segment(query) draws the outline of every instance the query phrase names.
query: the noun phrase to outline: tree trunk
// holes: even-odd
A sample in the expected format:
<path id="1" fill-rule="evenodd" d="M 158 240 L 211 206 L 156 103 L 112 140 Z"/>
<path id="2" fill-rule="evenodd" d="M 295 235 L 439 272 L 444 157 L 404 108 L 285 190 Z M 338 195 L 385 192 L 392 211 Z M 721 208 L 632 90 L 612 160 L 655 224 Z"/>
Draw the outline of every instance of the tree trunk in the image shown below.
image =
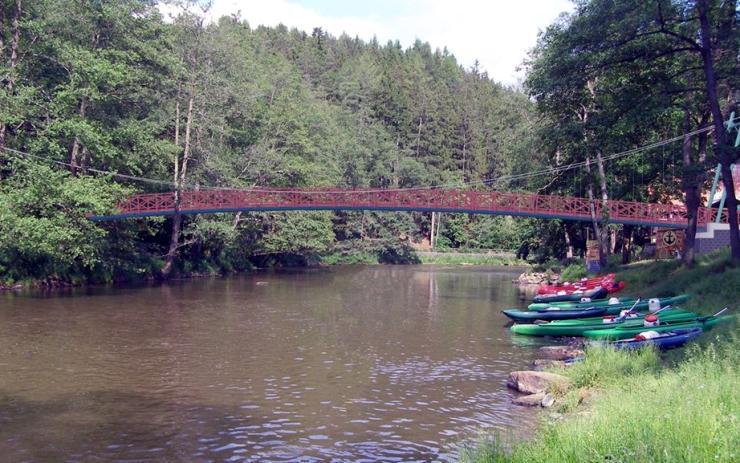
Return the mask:
<path id="1" fill-rule="evenodd" d="M 367 212 L 366 211 L 362 211 L 362 217 L 360 227 L 360 241 L 364 241 L 366 236 L 366 216 Z"/>
<path id="2" fill-rule="evenodd" d="M 431 219 L 430 240 L 430 247 L 433 251 L 434 247 L 435 231 L 435 212 L 431 212 Z"/>
<path id="3" fill-rule="evenodd" d="M 175 181 L 174 204 L 174 211 L 169 248 L 165 260 L 165 264 L 159 273 L 162 278 L 168 278 L 171 274 L 179 245 L 179 238 L 181 230 L 182 221 L 182 217 L 180 213 L 181 192 L 185 182 L 191 146 L 190 142 L 193 117 L 194 93 L 194 89 L 191 85 L 191 89 L 189 97 L 184 138 L 184 144 L 182 161 L 179 163 L 179 155 L 175 160 Z"/>
<path id="4" fill-rule="evenodd" d="M 696 5 L 699 17 L 701 36 L 701 54 L 706 85 L 707 97 L 713 120 L 714 128 L 714 135 L 713 140 L 714 152 L 720 162 L 722 179 L 726 195 L 725 203 L 727 207 L 730 232 L 731 259 L 736 262 L 740 261 L 740 236 L 738 232 L 738 224 L 737 203 L 731 169 L 731 165 L 734 160 L 734 150 L 728 145 L 723 116 L 719 104 L 716 78 L 713 65 L 713 49 L 709 21 L 709 8 L 706 0 L 697 0 Z"/>
<path id="5" fill-rule="evenodd" d="M 463 181 L 467 181 L 466 174 L 466 159 L 467 161 L 466 154 L 467 142 L 467 138 L 464 133 L 464 138 L 462 150 L 462 171 Z"/>
<path id="6" fill-rule="evenodd" d="M 633 225 L 625 224 L 622 231 L 622 264 L 625 265 L 629 263 L 631 259 L 632 238 L 634 227 Z"/>
<path id="7" fill-rule="evenodd" d="M 441 226 L 441 212 L 439 213 L 437 213 L 437 222 L 435 240 L 435 244 L 438 244 L 438 242 Z"/>
<path id="8" fill-rule="evenodd" d="M 420 115 L 419 118 L 418 128 L 417 132 L 416 143 L 416 158 L 418 158 L 420 154 L 420 139 L 423 123 L 422 115 Z"/>
<path id="9" fill-rule="evenodd" d="M 78 157 L 81 147 L 81 142 L 78 135 L 75 135 L 72 146 L 71 145 L 69 158 L 70 170 L 73 175 L 76 175 L 78 168 Z M 84 120 L 85 116 L 87 102 L 87 98 L 83 96 L 80 101 L 78 109 L 78 114 L 80 118 Z"/>
<path id="10" fill-rule="evenodd" d="M 0 1 L 0 63 L 4 62 L 5 58 L 4 47 L 4 39 L 5 33 L 4 26 L 4 18 L 5 14 L 4 7 L 5 7 L 4 2 Z M 5 141 L 6 125 L 4 121 L 0 121 L 0 159 L 3 159 L 3 149 L 5 145 Z M 4 159 L 2 162 L 4 163 Z"/>
<path id="11" fill-rule="evenodd" d="M 703 132 L 698 135 L 699 141 L 699 162 L 695 166 L 692 161 L 692 144 L 690 135 L 685 136 L 683 141 L 682 152 L 684 170 L 684 174 L 682 180 L 686 206 L 687 210 L 687 228 L 685 232 L 684 247 L 682 256 L 683 264 L 690 267 L 694 264 L 696 253 L 695 249 L 698 215 L 698 209 L 700 205 L 700 186 L 703 182 L 703 175 L 704 169 L 703 164 L 706 157 L 707 133 Z M 686 110 L 684 127 L 687 134 L 691 129 L 690 114 Z M 702 118 L 699 128 L 704 128 L 706 118 Z"/>
<path id="12" fill-rule="evenodd" d="M 78 165 L 78 156 L 81 146 L 81 142 L 78 135 L 75 135 L 72 145 L 70 149 L 69 161 L 70 167 L 72 174 L 76 174 L 77 169 Z M 78 114 L 82 120 L 85 116 L 87 102 L 86 97 L 83 96 L 80 101 L 78 108 Z"/>
<path id="13" fill-rule="evenodd" d="M 180 132 L 180 101 L 182 90 L 182 83 L 178 83 L 178 89 L 176 101 L 175 130 L 174 139 L 174 143 L 176 147 L 180 146 L 179 136 Z M 175 178 L 175 182 L 177 182 L 178 174 L 176 169 Z"/>
<path id="14" fill-rule="evenodd" d="M 165 264 L 160 271 L 160 275 L 163 279 L 167 279 L 171 274 L 173 267 L 175 257 L 177 253 L 182 217 L 179 211 L 179 192 L 175 191 L 175 214 L 173 215 L 172 222 L 170 242 L 168 252 L 165 260 Z"/>
<path id="15" fill-rule="evenodd" d="M 611 227 L 608 232 L 608 236 L 609 238 L 608 242 L 609 246 L 609 254 L 615 254 L 617 251 L 617 232 L 616 228 L 612 227 Z"/>
<path id="16" fill-rule="evenodd" d="M 591 174 L 590 161 L 590 156 L 587 156 L 585 165 L 588 179 L 587 186 L 587 193 L 589 201 L 589 206 L 592 224 L 595 236 L 599 244 L 599 263 L 602 268 L 606 267 L 605 240 L 596 214 L 595 201 L 593 187 L 593 182 Z"/>
<path id="17" fill-rule="evenodd" d="M 12 37 L 11 41 L 8 79 L 6 85 L 8 95 L 12 95 L 15 81 L 14 71 L 17 66 L 18 58 L 18 52 L 20 37 L 20 21 L 22 14 L 22 0 L 16 0 L 15 6 L 15 10 L 12 22 Z M 0 58 L 4 57 L 4 43 L 3 38 L 5 33 L 3 20 L 4 16 L 4 5 L 0 5 Z M 4 121 L 0 121 L 0 150 L 4 149 L 6 142 L 7 125 Z"/>
<path id="18" fill-rule="evenodd" d="M 5 2 L 0 2 L 0 60 L 4 60 L 4 39 L 5 33 L 4 28 L 5 6 Z"/>
<path id="19" fill-rule="evenodd" d="M 700 199 L 698 189 L 696 185 L 687 185 L 684 189 L 688 220 L 688 225 L 685 234 L 683 254 L 683 263 L 687 266 L 693 266 L 696 253 L 695 244 L 697 229 L 697 215 Z"/>
<path id="20" fill-rule="evenodd" d="M 608 193 L 603 159 L 599 150 L 596 151 L 597 165 L 597 171 L 599 179 L 599 183 L 601 192 L 601 205 L 602 209 L 601 220 L 601 231 L 602 235 L 600 240 L 600 246 L 604 247 L 603 251 L 600 254 L 600 263 L 602 267 L 606 266 L 606 256 L 610 254 L 613 247 L 608 247 L 609 241 L 608 237 L 609 231 L 609 218 L 608 197 Z"/>
<path id="21" fill-rule="evenodd" d="M 86 171 L 90 161 L 90 153 L 88 149 L 83 144 L 81 151 L 80 169 L 84 172 Z"/>
<path id="22" fill-rule="evenodd" d="M 563 226 L 564 235 L 564 239 L 566 244 L 566 258 L 571 260 L 574 256 L 574 250 L 571 238 L 569 233 L 567 224 L 564 223 Z"/>

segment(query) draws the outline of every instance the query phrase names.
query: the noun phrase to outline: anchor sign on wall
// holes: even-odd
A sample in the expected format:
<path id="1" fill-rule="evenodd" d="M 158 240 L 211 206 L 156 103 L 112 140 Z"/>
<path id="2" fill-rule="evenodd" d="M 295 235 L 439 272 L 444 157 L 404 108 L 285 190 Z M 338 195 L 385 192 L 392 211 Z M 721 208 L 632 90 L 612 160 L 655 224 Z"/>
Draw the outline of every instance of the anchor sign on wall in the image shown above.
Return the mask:
<path id="1" fill-rule="evenodd" d="M 656 230 L 657 234 L 656 239 L 656 258 L 660 259 L 675 258 L 678 254 L 683 246 L 685 235 L 684 230 L 664 229 L 662 230 Z"/>
<path id="2" fill-rule="evenodd" d="M 665 245 L 669 247 L 671 247 L 677 244 L 678 238 L 675 232 L 671 230 L 666 232 L 662 234 L 662 240 Z"/>

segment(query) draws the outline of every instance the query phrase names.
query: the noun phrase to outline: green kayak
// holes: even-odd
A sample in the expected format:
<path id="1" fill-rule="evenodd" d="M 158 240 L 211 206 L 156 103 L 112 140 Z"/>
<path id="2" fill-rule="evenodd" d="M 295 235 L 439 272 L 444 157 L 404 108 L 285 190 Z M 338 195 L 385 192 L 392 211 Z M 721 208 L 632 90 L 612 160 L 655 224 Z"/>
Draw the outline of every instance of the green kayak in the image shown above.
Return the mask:
<path id="1" fill-rule="evenodd" d="M 566 302 L 544 303 L 537 303 L 529 304 L 528 310 L 541 310 L 550 307 L 558 307 L 562 309 L 571 309 L 588 308 L 608 306 L 620 307 L 620 309 L 630 308 L 636 302 L 637 298 L 619 298 L 619 304 L 609 304 L 609 300 L 603 300 L 588 302 Z M 689 297 L 687 294 L 673 297 L 659 298 L 661 306 L 669 305 L 677 305 L 687 301 Z M 649 304 L 649 299 L 641 299 L 641 300 L 635 308 L 638 310 L 643 309 L 647 309 Z"/>
<path id="2" fill-rule="evenodd" d="M 722 322 L 727 322 L 735 318 L 731 315 L 719 316 L 701 317 L 691 321 L 661 321 L 659 326 L 650 327 L 638 326 L 620 326 L 608 329 L 594 330 L 588 330 L 583 332 L 583 336 L 591 339 L 614 340 L 631 338 L 644 331 L 655 331 L 660 333 L 677 329 L 698 328 L 705 330 L 709 330 L 715 325 Z"/>
<path id="3" fill-rule="evenodd" d="M 643 318 L 647 313 L 640 313 L 637 318 L 632 318 L 626 319 L 620 322 L 610 323 L 604 323 L 603 317 L 598 317 L 570 320 L 558 320 L 547 323 L 531 324 L 516 324 L 511 327 L 512 332 L 518 334 L 534 336 L 582 336 L 585 331 L 591 331 L 613 329 L 617 327 L 634 327 L 641 328 L 643 325 Z M 699 316 L 693 312 L 677 309 L 672 309 L 661 312 L 659 315 L 661 321 L 685 322 L 694 320 Z"/>

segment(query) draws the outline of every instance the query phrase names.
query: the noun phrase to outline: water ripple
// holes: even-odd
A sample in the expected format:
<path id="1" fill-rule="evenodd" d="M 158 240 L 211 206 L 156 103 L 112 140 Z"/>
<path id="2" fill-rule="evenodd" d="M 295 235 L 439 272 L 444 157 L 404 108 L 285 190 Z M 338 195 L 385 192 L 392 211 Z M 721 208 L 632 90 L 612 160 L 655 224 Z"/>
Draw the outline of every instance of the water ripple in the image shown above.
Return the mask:
<path id="1" fill-rule="evenodd" d="M 276 462 L 363 461 L 367 462 L 454 461 L 458 443 L 491 429 L 503 432 L 525 428 L 537 419 L 525 410 L 512 408 L 504 383 L 507 372 L 531 361 L 531 348 L 513 343 L 499 309 L 517 304 L 517 293 L 510 284 L 511 274 L 489 271 L 406 267 L 350 267 L 326 272 L 268 273 L 216 280 L 202 280 L 133 289 L 109 289 L 57 298 L 16 297 L 0 299 L 0 453 L 6 461 L 201 461 Z M 469 298 L 443 296 L 471 294 Z"/>

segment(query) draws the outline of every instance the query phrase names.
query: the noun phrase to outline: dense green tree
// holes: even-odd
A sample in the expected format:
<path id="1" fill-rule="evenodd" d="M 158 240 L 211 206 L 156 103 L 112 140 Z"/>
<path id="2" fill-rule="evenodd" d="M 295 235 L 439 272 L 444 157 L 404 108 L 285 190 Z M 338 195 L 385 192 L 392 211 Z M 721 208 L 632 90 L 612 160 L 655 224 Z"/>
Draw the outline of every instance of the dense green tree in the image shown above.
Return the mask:
<path id="1" fill-rule="evenodd" d="M 557 136 L 556 162 L 595 161 L 595 168 L 586 177 L 587 192 L 592 199 L 597 196 L 591 174 L 596 172 L 603 209 L 608 211 L 608 199 L 616 193 L 620 197 L 626 197 L 629 190 L 619 186 L 621 179 L 640 176 L 643 191 L 673 196 L 677 191 L 672 180 L 666 182 L 665 172 L 650 168 L 650 156 L 643 155 L 643 160 L 628 159 L 605 166 L 602 160 L 603 152 L 619 151 L 662 138 L 707 126 L 709 113 L 715 128 L 714 156 L 723 164 L 723 173 L 738 154 L 728 147 L 722 126 L 723 116 L 720 104 L 725 106 L 725 113 L 732 109 L 734 94 L 737 84 L 738 14 L 735 2 L 703 2 L 656 0 L 651 2 L 592 0 L 576 2 L 575 11 L 556 22 L 543 34 L 530 62 L 527 85 Z M 688 246 L 692 244 L 696 226 L 697 193 L 705 171 L 706 139 L 699 134 L 697 144 L 687 138 L 683 152 L 676 157 L 681 163 L 686 201 L 690 209 Z M 607 214 L 599 227 L 595 217 L 593 223 L 602 245 L 602 261 L 605 253 Z M 740 257 L 740 242 L 733 245 L 733 255 Z M 736 220 L 730 216 L 731 228 L 736 231 Z"/>
<path id="2" fill-rule="evenodd" d="M 476 65 L 465 70 L 449 52 L 419 41 L 404 49 L 397 41 L 382 45 L 343 35 L 336 38 L 319 27 L 308 33 L 283 26 L 254 28 L 236 15 L 209 22 L 191 11 L 165 22 L 152 1 L 0 0 L 0 104 L 0 146 L 30 153 L 22 165 L 9 161 L 22 155 L 3 153 L 1 200 L 10 207 L 0 241 L 12 244 L 26 218 L 31 228 L 56 240 L 35 249 L 0 246 L 1 278 L 87 278 L 95 272 L 115 277 L 245 269 L 250 265 L 320 255 L 334 248 L 371 250 L 392 260 L 404 257 L 406 244 L 430 237 L 431 214 L 348 212 L 247 213 L 130 221 L 99 225 L 83 221 L 84 214 L 54 218 L 56 230 L 38 225 L 55 215 L 55 195 L 74 205 L 67 192 L 80 192 L 80 209 L 111 208 L 122 189 L 139 192 L 180 191 L 191 188 L 313 187 L 390 188 L 427 187 L 471 182 L 473 188 L 588 196 L 608 207 L 609 199 L 665 201 L 682 194 L 696 199 L 706 177 L 707 159 L 737 156 L 699 134 L 686 140 L 683 152 L 675 146 L 641 155 L 605 161 L 606 155 L 717 123 L 706 85 L 705 50 L 711 47 L 717 101 L 724 115 L 737 80 L 737 27 L 728 2 L 578 0 L 574 13 L 560 19 L 544 33 L 529 62 L 526 92 L 497 84 Z M 537 259 L 566 258 L 582 249 L 587 232 L 580 224 L 444 213 L 439 223 L 439 246 L 514 250 L 525 242 Z M 546 167 L 561 167 L 588 159 L 590 169 L 556 171 L 553 175 L 511 177 Z M 615 226 L 608 224 L 608 214 L 594 219 L 606 255 Z M 99 169 L 155 179 L 155 184 L 96 174 Z M 76 243 L 65 256 L 53 250 L 65 230 Z M 39 172 L 53 171 L 46 195 L 39 195 Z M 701 12 L 706 10 L 710 44 L 703 44 Z M 95 187 L 101 190 L 99 202 L 89 197 Z M 38 200 L 38 212 L 27 206 Z"/>

